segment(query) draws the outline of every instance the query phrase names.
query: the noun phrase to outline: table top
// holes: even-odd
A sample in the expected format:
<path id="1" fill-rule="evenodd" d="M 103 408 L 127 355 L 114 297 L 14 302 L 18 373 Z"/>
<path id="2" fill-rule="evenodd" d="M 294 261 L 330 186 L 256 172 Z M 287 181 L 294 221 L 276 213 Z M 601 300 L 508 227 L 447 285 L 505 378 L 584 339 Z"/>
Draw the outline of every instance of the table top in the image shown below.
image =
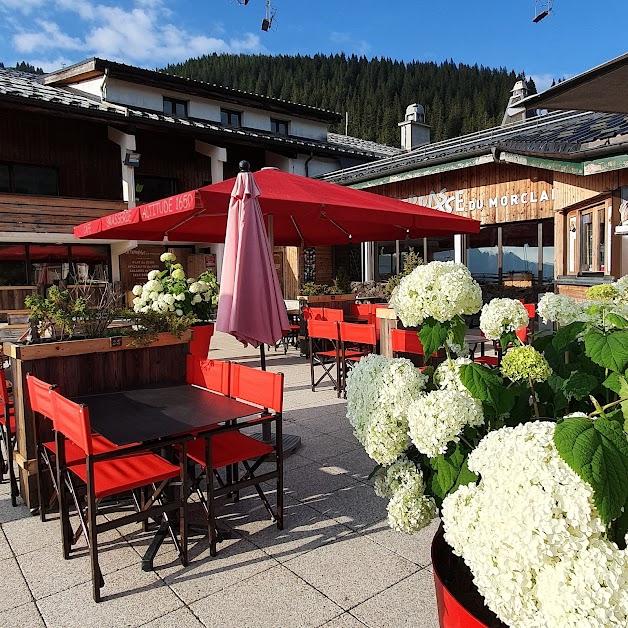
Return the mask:
<path id="1" fill-rule="evenodd" d="M 182 434 L 225 422 L 258 414 L 262 410 L 254 406 L 190 385 L 179 385 L 83 396 L 73 400 L 88 406 L 92 429 L 117 445 L 151 441 L 163 438 Z"/>

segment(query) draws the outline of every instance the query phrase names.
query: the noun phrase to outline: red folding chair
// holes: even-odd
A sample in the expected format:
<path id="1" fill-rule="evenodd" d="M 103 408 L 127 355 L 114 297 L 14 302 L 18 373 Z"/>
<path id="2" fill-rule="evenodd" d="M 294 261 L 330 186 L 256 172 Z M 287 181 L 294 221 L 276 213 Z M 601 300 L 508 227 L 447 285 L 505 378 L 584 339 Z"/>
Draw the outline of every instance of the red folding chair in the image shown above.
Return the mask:
<path id="1" fill-rule="evenodd" d="M 346 393 L 346 377 L 348 368 L 356 363 L 363 357 L 371 353 L 375 352 L 377 343 L 376 330 L 375 325 L 367 324 L 340 322 L 340 343 L 341 347 L 340 366 L 340 385 L 338 388 L 338 398 L 342 391 Z"/>
<path id="2" fill-rule="evenodd" d="M 330 321 L 308 320 L 309 352 L 312 392 L 326 378 L 330 379 L 334 385 L 334 389 L 339 390 L 340 382 L 340 354 L 339 323 L 335 321 Z M 315 383 L 315 366 L 320 366 L 323 372 Z M 335 366 L 336 374 L 335 379 L 332 370 Z"/>
<path id="3" fill-rule="evenodd" d="M 311 320 L 323 320 L 323 308 L 305 306 L 302 311 L 304 320 L 308 321 Z"/>
<path id="4" fill-rule="evenodd" d="M 420 363 L 418 366 L 421 370 L 425 370 L 425 359 L 424 348 L 416 331 L 412 331 L 399 329 L 393 329 L 390 331 L 391 349 L 394 357 L 398 357 L 401 354 L 420 356 Z M 437 356 L 438 352 L 432 355 Z"/>
<path id="5" fill-rule="evenodd" d="M 283 462 L 282 439 L 283 375 L 263 371 L 232 363 L 230 367 L 230 396 L 260 407 L 260 416 L 243 422 L 230 424 L 207 431 L 203 436 L 190 443 L 187 454 L 191 460 L 202 467 L 202 476 L 207 477 L 207 497 L 199 493 L 201 501 L 206 512 L 210 544 L 210 556 L 217 556 L 218 531 L 215 513 L 216 498 L 232 493 L 237 495 L 240 490 L 250 486 L 254 486 L 262 502 L 279 529 L 283 529 Z M 275 422 L 275 444 L 266 443 L 241 433 L 240 429 L 266 422 Z M 260 484 L 273 479 L 277 482 L 277 504 L 274 512 Z M 255 475 L 261 464 L 274 459 L 275 469 L 262 475 Z M 222 468 L 234 470 L 230 477 L 227 473 L 223 481 L 217 471 Z M 243 465 L 245 472 L 241 479 L 237 470 L 239 464 Z M 214 478 L 218 481 L 218 489 L 214 483 Z"/>
<path id="6" fill-rule="evenodd" d="M 13 454 L 16 444 L 16 433 L 14 408 L 13 403 L 9 396 L 6 377 L 4 369 L 0 367 L 0 459 L 0 482 L 2 482 L 4 473 L 8 473 L 11 491 L 11 502 L 14 507 L 17 505 L 17 498 L 19 491 L 13 465 Z M 3 446 L 6 456 L 5 460 L 2 451 Z"/>
<path id="7" fill-rule="evenodd" d="M 143 445 L 111 449 L 100 454 L 95 450 L 90 424 L 88 407 L 71 401 L 53 389 L 49 391 L 52 401 L 52 416 L 55 434 L 59 504 L 63 534 L 63 558 L 70 558 L 70 538 L 65 532 L 70 529 L 69 514 L 66 503 L 66 487 L 74 498 L 80 525 L 89 547 L 94 601 L 99 602 L 101 598 L 100 590 L 104 583 L 98 561 L 98 533 L 134 523 L 163 517 L 178 548 L 182 564 L 187 566 L 187 499 L 186 442 L 182 444 L 182 457 L 180 465 L 176 465 L 155 454 L 147 452 Z M 143 488 L 151 485 L 154 491 L 140 511 L 98 524 L 96 519 L 99 503 L 106 497 Z M 86 487 L 87 510 L 85 516 L 74 486 L 74 479 L 82 481 Z M 164 500 L 164 492 L 174 480 L 180 480 L 180 499 Z M 83 458 L 69 463 L 66 453 L 68 440 L 83 451 Z M 180 518 L 180 544 L 168 515 L 178 511 Z M 173 441 L 163 440 L 159 446 L 171 445 Z"/>
<path id="8" fill-rule="evenodd" d="M 481 343 L 481 355 L 476 357 L 473 350 L 473 362 L 486 365 L 492 368 L 498 367 L 501 362 L 502 353 L 502 349 L 498 342 L 493 342 L 493 344 L 496 354 L 495 356 L 488 356 L 484 355 L 484 343 Z M 484 334 L 481 331 L 481 336 L 484 340 L 485 338 Z"/>
<path id="9" fill-rule="evenodd" d="M 354 319 L 368 322 L 372 322 L 371 319 L 372 307 L 370 303 L 362 304 L 351 303 L 350 308 L 350 314 Z"/>
<path id="10" fill-rule="evenodd" d="M 330 308 L 323 308 L 323 321 L 335 321 L 340 322 L 344 320 L 344 313 L 342 309 Z"/>

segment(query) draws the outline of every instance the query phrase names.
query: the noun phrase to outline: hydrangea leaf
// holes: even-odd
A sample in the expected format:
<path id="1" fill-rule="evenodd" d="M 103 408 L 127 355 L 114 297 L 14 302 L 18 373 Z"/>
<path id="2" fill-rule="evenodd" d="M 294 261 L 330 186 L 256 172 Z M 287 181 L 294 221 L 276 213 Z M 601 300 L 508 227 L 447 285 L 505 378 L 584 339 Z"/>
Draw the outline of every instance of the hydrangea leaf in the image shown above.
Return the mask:
<path id="1" fill-rule="evenodd" d="M 606 379 L 603 383 L 603 386 L 611 390 L 620 396 L 620 392 L 623 386 L 626 386 L 626 390 L 628 391 L 628 383 L 622 375 L 613 371 Z"/>
<path id="2" fill-rule="evenodd" d="M 618 372 L 622 372 L 628 363 L 628 331 L 618 331 L 608 334 L 592 329 L 585 334 L 585 344 L 586 354 L 597 364 L 603 367 Z"/>
<path id="3" fill-rule="evenodd" d="M 444 346 L 448 335 L 448 327 L 444 325 L 435 319 L 431 318 L 428 318 L 424 320 L 419 333 L 419 337 L 424 349 L 425 356 L 430 356 L 440 348 Z"/>
<path id="4" fill-rule="evenodd" d="M 594 391 L 598 384 L 597 378 L 584 372 L 575 371 L 570 374 L 568 379 L 564 380 L 562 387 L 562 390 L 565 396 L 569 401 L 573 398 L 579 401 L 587 397 Z"/>
<path id="5" fill-rule="evenodd" d="M 557 351 L 562 351 L 570 344 L 575 341 L 585 328 L 585 323 L 577 321 L 560 328 L 556 333 L 551 342 L 554 347 Z"/>
<path id="6" fill-rule="evenodd" d="M 433 494 L 438 500 L 442 500 L 450 493 L 455 492 L 459 486 L 477 482 L 478 477 L 468 469 L 467 462 L 467 455 L 461 450 L 460 445 L 456 445 L 452 452 L 447 454 L 442 454 L 437 457 L 430 459 L 430 465 L 434 471 L 431 480 L 431 489 Z"/>
<path id="7" fill-rule="evenodd" d="M 465 322 L 459 315 L 452 320 L 450 324 L 451 336 L 453 343 L 459 346 L 463 346 L 465 342 L 465 337 L 467 330 Z"/>
<path id="8" fill-rule="evenodd" d="M 625 318 L 613 312 L 609 312 L 606 316 L 608 322 L 616 328 L 623 329 L 628 328 L 628 320 Z"/>
<path id="9" fill-rule="evenodd" d="M 628 497 L 628 442 L 624 433 L 618 423 L 601 418 L 594 421 L 583 417 L 567 418 L 555 426 L 554 442 L 560 455 L 570 468 L 592 487 L 594 495 L 594 502 L 603 522 L 608 525 L 620 515 Z"/>
<path id="10" fill-rule="evenodd" d="M 504 414 L 510 411 L 514 403 L 514 396 L 511 391 L 503 386 L 503 380 L 490 369 L 480 364 L 473 363 L 460 366 L 460 378 L 462 383 L 469 391 L 473 397 L 481 401 L 498 415 Z"/>

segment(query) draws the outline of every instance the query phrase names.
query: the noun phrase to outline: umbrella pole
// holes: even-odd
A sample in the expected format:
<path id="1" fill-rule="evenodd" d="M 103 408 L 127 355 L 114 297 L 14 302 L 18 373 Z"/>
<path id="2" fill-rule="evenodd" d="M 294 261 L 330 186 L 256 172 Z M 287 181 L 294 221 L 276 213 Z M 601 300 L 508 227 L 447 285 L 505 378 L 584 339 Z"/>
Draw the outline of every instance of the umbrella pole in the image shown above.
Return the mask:
<path id="1" fill-rule="evenodd" d="M 266 443 L 272 442 L 272 438 L 271 427 L 270 423 L 263 423 L 262 428 L 262 441 Z M 265 347 L 264 343 L 260 343 L 260 354 L 261 370 L 266 371 L 266 360 Z"/>

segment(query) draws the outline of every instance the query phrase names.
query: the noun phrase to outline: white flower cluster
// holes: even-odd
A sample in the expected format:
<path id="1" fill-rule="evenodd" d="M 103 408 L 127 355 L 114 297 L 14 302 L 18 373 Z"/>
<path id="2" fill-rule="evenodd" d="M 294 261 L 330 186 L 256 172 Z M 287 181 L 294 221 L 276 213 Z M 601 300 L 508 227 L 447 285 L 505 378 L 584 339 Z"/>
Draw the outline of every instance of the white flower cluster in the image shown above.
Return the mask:
<path id="1" fill-rule="evenodd" d="M 391 359 L 374 353 L 363 358 L 350 372 L 347 379 L 347 416 L 354 429 L 355 436 L 365 448 L 368 455 L 379 464 L 390 465 L 404 452 L 409 444 L 407 411 L 410 404 L 423 390 L 428 380 L 408 359 Z"/>
<path id="2" fill-rule="evenodd" d="M 529 320 L 528 314 L 522 303 L 517 300 L 506 298 L 494 298 L 482 308 L 480 319 L 480 328 L 488 340 L 498 340 L 504 334 L 515 331 L 523 327 L 527 327 Z"/>
<path id="3" fill-rule="evenodd" d="M 468 391 L 464 392 L 450 388 L 444 388 L 433 391 L 421 396 L 410 405 L 407 413 L 410 437 L 418 451 L 430 457 L 435 457 L 445 452 L 449 443 L 459 441 L 459 437 L 465 427 L 482 425 L 484 418 L 481 402 L 470 396 Z"/>
<path id="4" fill-rule="evenodd" d="M 165 292 L 163 283 L 159 279 L 159 271 L 149 271 L 147 282 L 143 285 L 135 285 L 132 291 L 135 296 L 133 300 L 134 311 L 144 313 L 151 311 L 162 313 L 174 313 L 178 316 L 183 316 L 183 311 L 179 304 L 187 299 L 185 293 L 174 294 Z M 193 294 L 191 301 L 193 306 L 202 301 L 208 302 L 212 299 L 211 286 L 203 281 L 190 283 L 188 290 Z M 180 269 L 174 269 L 172 275 L 174 279 L 185 279 L 184 271 Z M 161 256 L 170 255 L 166 253 Z"/>
<path id="5" fill-rule="evenodd" d="M 551 293 L 547 293 L 539 300 L 538 307 L 538 313 L 544 323 L 555 322 L 561 326 L 567 325 L 577 320 L 582 315 L 582 308 L 576 301 L 569 296 Z"/>
<path id="6" fill-rule="evenodd" d="M 481 476 L 480 484 L 463 486 L 444 500 L 442 512 L 447 541 L 457 555 L 462 556 L 473 573 L 475 584 L 489 606 L 502 621 L 515 628 L 616 627 L 628 625 L 628 554 L 604 538 L 605 529 L 594 506 L 592 489 L 573 472 L 558 454 L 553 442 L 555 424 L 550 422 L 534 422 L 490 432 L 468 458 L 469 469 Z"/>
<path id="7" fill-rule="evenodd" d="M 391 528 L 409 534 L 415 533 L 429 524 L 436 514 L 436 506 L 434 500 L 423 493 L 425 489 L 421 470 L 405 456 L 402 457 L 386 469 L 383 469 L 377 477 L 375 483 L 375 491 L 378 496 L 389 499 L 388 510 L 388 521 Z"/>
<path id="8" fill-rule="evenodd" d="M 467 267 L 460 263 L 435 261 L 425 265 L 419 266 L 403 279 L 391 301 L 391 306 L 405 326 L 416 326 L 421 324 L 425 318 L 432 317 L 441 322 L 449 321 L 458 315 L 477 313 L 482 305 L 481 287 L 472 277 Z"/>
<path id="9" fill-rule="evenodd" d="M 461 357 L 454 360 L 445 360 L 436 368 L 433 377 L 434 383 L 442 389 L 449 389 L 469 395 L 469 391 L 462 383 L 460 379 L 460 366 L 472 363 L 471 359 L 465 357 Z"/>

